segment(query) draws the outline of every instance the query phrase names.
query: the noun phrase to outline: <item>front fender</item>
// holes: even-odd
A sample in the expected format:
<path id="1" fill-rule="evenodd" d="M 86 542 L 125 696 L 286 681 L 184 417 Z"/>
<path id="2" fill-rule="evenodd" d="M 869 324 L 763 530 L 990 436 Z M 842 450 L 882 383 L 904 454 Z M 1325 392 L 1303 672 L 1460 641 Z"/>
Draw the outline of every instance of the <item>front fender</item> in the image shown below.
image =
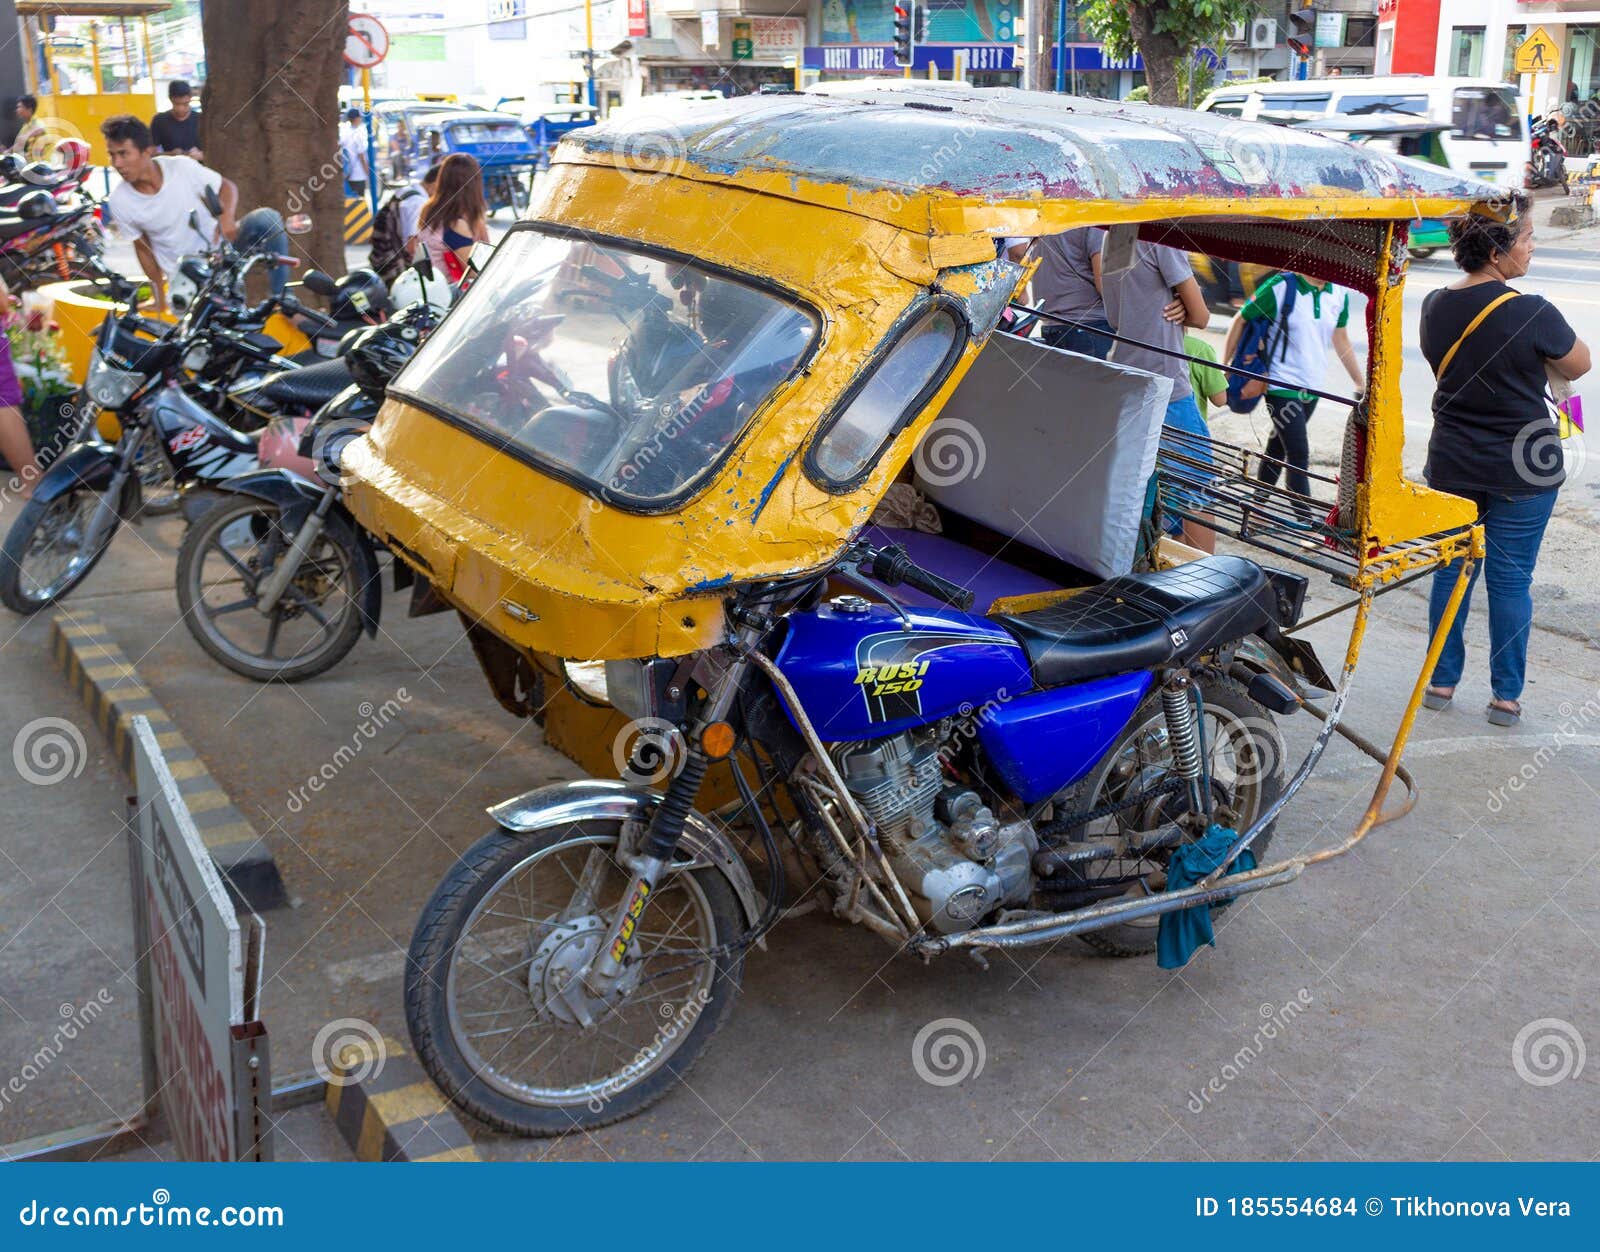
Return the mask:
<path id="1" fill-rule="evenodd" d="M 581 780 L 545 786 L 487 808 L 487 812 L 501 827 L 516 833 L 533 833 L 574 822 L 590 820 L 647 820 L 664 796 L 649 789 L 632 787 L 619 781 Z M 703 816 L 691 810 L 678 846 L 678 866 L 713 868 L 722 873 L 737 894 L 750 926 L 756 926 L 766 907 L 746 864 L 726 834 Z"/>
<path id="2" fill-rule="evenodd" d="M 104 491 L 111 483 L 117 462 L 116 449 L 110 445 L 95 440 L 74 444 L 50 465 L 34 487 L 33 498 L 46 504 L 78 488 L 99 492 Z"/>
<path id="3" fill-rule="evenodd" d="M 1254 673 L 1268 673 L 1303 697 L 1315 698 L 1318 689 L 1329 692 L 1336 689 L 1309 643 L 1297 637 L 1280 634 L 1276 641 L 1270 642 L 1257 635 L 1250 635 L 1239 641 L 1233 654 L 1233 663 L 1244 667 Z"/>

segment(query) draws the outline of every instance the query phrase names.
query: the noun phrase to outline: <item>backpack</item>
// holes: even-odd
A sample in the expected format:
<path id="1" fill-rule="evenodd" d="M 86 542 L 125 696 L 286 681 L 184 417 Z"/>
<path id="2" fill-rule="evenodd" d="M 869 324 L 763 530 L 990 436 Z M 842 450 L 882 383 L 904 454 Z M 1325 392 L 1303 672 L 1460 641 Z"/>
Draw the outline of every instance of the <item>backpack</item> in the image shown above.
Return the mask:
<path id="1" fill-rule="evenodd" d="M 373 219 L 371 238 L 370 265 L 380 276 L 386 285 L 392 282 L 406 265 L 405 240 L 402 234 L 401 205 L 403 201 L 423 194 L 419 188 L 405 187 L 393 193 L 382 203 Z"/>
<path id="2" fill-rule="evenodd" d="M 1287 348 L 1289 319 L 1295 304 L 1298 286 L 1291 276 L 1286 275 L 1283 285 L 1284 293 L 1277 316 L 1273 321 L 1245 320 L 1230 366 L 1257 374 L 1267 374 L 1272 361 L 1282 356 Z M 1233 413 L 1246 414 L 1253 412 L 1267 384 L 1235 374 L 1229 374 L 1227 389 L 1227 406 Z"/>

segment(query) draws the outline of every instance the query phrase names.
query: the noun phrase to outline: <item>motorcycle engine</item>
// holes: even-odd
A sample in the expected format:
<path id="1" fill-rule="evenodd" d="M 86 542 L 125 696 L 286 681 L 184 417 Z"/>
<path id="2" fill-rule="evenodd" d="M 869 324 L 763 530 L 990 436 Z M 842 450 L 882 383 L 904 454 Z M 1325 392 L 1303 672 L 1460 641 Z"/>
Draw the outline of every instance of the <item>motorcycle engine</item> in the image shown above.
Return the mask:
<path id="1" fill-rule="evenodd" d="M 919 912 L 934 929 L 944 934 L 968 929 L 1001 906 L 1025 904 L 1032 890 L 1031 858 L 1038 845 L 1031 823 L 1022 821 L 1001 826 L 975 790 L 945 782 L 939 751 L 942 734 L 936 729 L 909 732 L 889 738 L 832 745 L 830 753 L 854 798 L 876 828 L 892 869 L 913 897 Z"/>

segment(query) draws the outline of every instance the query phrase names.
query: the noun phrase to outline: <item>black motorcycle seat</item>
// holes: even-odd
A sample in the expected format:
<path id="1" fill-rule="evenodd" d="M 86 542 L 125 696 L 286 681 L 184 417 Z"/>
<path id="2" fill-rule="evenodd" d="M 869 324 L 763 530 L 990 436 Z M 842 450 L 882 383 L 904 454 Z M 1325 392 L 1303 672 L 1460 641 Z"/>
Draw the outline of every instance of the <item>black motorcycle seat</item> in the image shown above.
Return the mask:
<path id="1" fill-rule="evenodd" d="M 25 219 L 9 214 L 0 214 L 0 239 L 11 239 L 50 224 L 51 218 L 31 218 Z"/>
<path id="2" fill-rule="evenodd" d="M 324 362 L 270 375 L 262 381 L 256 395 L 260 398 L 287 405 L 303 405 L 319 407 L 332 399 L 352 383 L 351 376 L 343 360 L 336 358 Z"/>
<path id="3" fill-rule="evenodd" d="M 1168 570 L 1115 577 L 1046 607 L 1024 613 L 991 615 L 991 620 L 1011 633 L 1026 650 L 1035 684 L 1041 688 L 1061 686 L 1168 664 L 1180 664 L 1215 647 L 1278 625 L 1276 597 L 1264 571 L 1252 561 L 1233 556 L 1203 558 Z"/>

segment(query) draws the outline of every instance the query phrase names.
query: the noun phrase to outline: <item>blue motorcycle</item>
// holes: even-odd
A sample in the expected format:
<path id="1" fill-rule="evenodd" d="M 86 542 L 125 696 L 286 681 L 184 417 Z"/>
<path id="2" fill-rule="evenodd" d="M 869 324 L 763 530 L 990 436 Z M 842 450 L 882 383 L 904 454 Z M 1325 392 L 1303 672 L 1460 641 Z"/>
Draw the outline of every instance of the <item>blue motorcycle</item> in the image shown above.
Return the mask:
<path id="1" fill-rule="evenodd" d="M 1161 914 L 1186 903 L 1201 910 L 1278 881 L 1167 883 L 1176 860 L 1208 838 L 1264 856 L 1282 791 L 1284 752 L 1274 715 L 1297 708 L 1300 699 L 1262 656 L 1298 618 L 1306 581 L 1230 555 L 1111 579 L 1026 609 L 973 614 L 973 592 L 915 562 L 903 546 L 859 540 L 829 569 L 741 588 L 727 600 L 728 641 L 691 657 L 607 662 L 567 676 L 631 719 L 620 782 L 588 781 L 543 788 L 490 809 L 498 828 L 467 851 L 437 888 L 416 926 L 405 985 L 408 1022 L 420 1058 L 451 1097 L 486 1124 L 518 1134 L 561 1134 L 630 1116 L 667 1092 L 707 1044 L 737 997 L 744 954 L 779 919 L 795 877 L 839 918 L 866 926 L 900 949 L 923 955 L 1054 943 L 1076 934 L 1107 956 L 1151 952 Z M 738 810 L 765 849 L 768 881 L 760 891 L 720 820 Z M 727 764 L 740 800 L 715 814 L 696 811 L 708 772 Z M 487 669 L 494 664 L 494 640 L 469 631 Z M 562 1037 L 593 1040 L 582 1059 L 567 1056 Z"/>

